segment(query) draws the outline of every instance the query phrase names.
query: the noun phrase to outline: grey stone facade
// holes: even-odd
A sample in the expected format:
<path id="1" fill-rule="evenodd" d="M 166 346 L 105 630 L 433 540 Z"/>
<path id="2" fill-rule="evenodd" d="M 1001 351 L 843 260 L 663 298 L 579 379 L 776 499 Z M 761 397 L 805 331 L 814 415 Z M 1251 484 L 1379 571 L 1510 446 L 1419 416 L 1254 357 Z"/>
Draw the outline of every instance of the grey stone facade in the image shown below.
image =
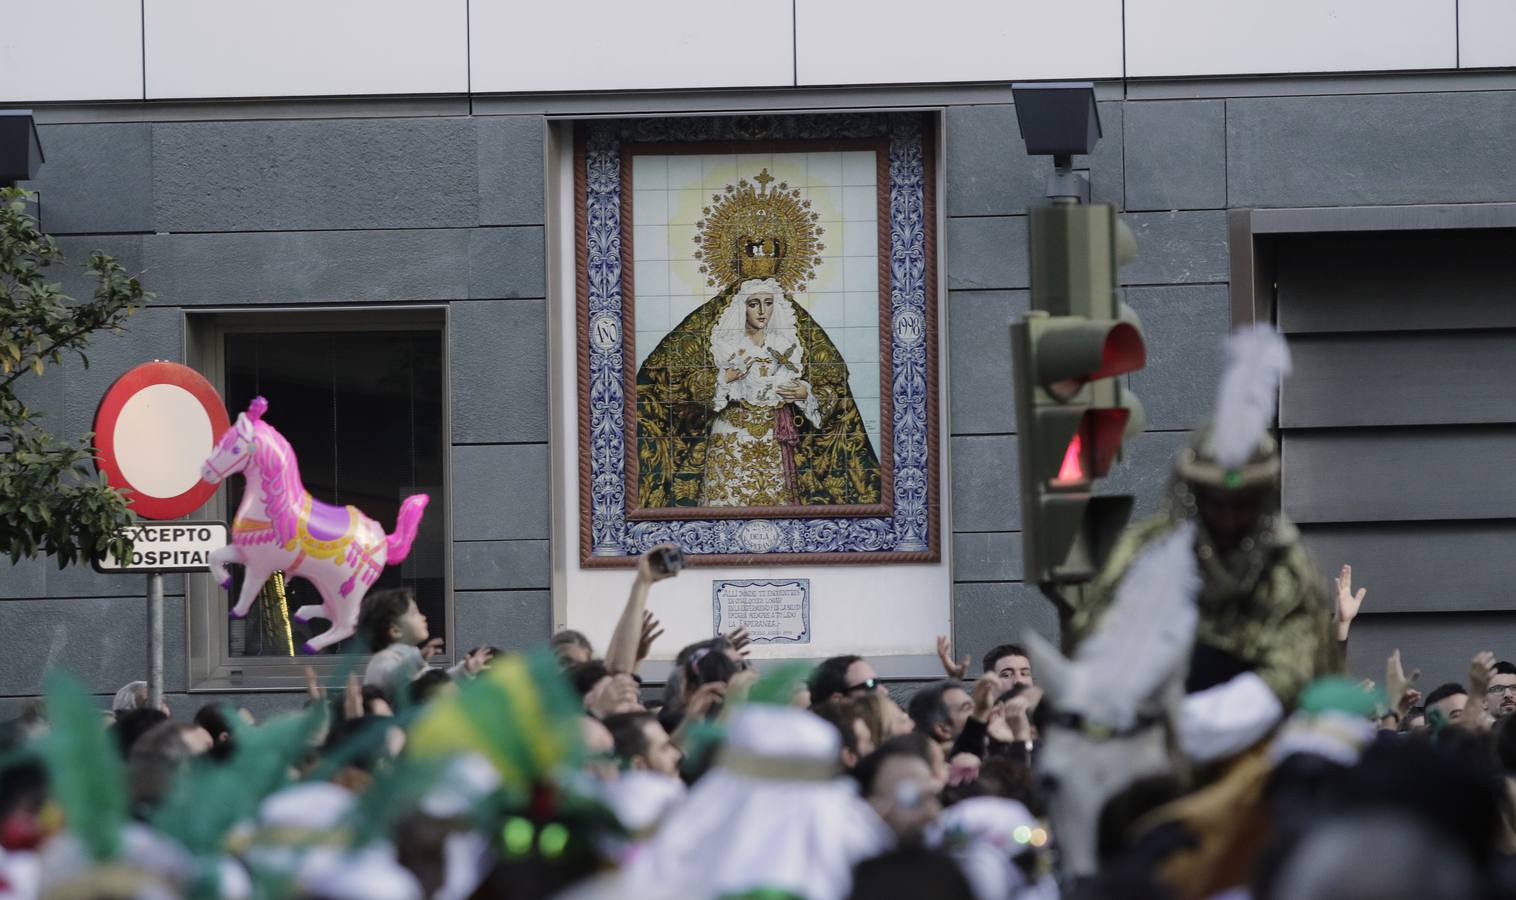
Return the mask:
<path id="1" fill-rule="evenodd" d="M 441 302 L 450 305 L 454 645 L 527 646 L 548 636 L 551 532 L 543 118 L 528 115 L 69 124 L 41 128 L 47 159 L 39 180 L 45 229 L 59 236 L 75 266 L 96 246 L 115 255 L 159 296 L 123 336 L 99 339 L 88 372 L 71 363 L 31 389 L 60 433 L 86 432 L 100 393 L 120 371 L 146 358 L 183 358 L 182 307 Z M 1149 341 L 1149 366 L 1130 379 L 1148 409 L 1148 432 L 1135 441 L 1106 489 L 1136 491 L 1140 513 L 1155 509 L 1175 448 L 1208 409 L 1229 321 L 1226 208 L 1516 200 L 1516 159 L 1505 148 L 1516 123 L 1516 92 L 1469 92 L 1101 102 L 1105 137 L 1088 160 L 1095 199 L 1129 210 L 1141 257 L 1122 272 L 1127 301 L 1142 315 Z M 1026 208 L 1039 202 L 1048 162 L 1025 156 L 1012 106 L 949 106 L 944 115 L 946 146 L 941 262 L 947 293 L 943 339 L 952 366 L 943 402 L 952 451 L 944 490 L 952 499 L 955 633 L 959 652 L 977 654 L 1030 626 L 1056 633 L 1053 608 L 1022 580 L 1008 325 L 1027 306 Z M 37 561 L 0 570 L 0 716 L 36 691 L 46 666 L 67 665 L 103 695 L 140 673 L 144 639 L 140 581 Z M 197 707 L 202 697 L 186 697 L 184 579 L 169 577 L 167 687 L 176 706 Z M 240 696 L 257 710 L 288 701 L 288 696 Z M 88 289 L 73 275 L 66 288 Z"/>

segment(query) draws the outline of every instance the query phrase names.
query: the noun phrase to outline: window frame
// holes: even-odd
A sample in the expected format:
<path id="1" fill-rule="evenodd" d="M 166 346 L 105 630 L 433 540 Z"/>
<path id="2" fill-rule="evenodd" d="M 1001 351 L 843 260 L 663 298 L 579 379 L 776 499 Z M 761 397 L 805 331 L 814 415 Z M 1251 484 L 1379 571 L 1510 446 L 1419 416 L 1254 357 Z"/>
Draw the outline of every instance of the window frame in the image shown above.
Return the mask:
<path id="1" fill-rule="evenodd" d="M 438 662 L 452 663 L 456 624 L 454 593 L 451 499 L 453 495 L 451 459 L 452 449 L 450 339 L 449 307 L 445 304 L 353 306 L 210 307 L 184 310 L 185 363 L 203 374 L 223 397 L 226 393 L 225 338 L 229 334 L 277 331 L 328 332 L 437 330 L 441 337 L 442 393 L 443 487 L 446 507 L 443 525 L 444 630 L 449 642 Z M 185 575 L 187 686 L 189 692 L 226 692 L 285 691 L 305 688 L 305 666 L 313 667 L 321 683 L 336 684 L 348 668 L 338 655 L 280 657 L 233 656 L 229 653 L 226 629 L 230 599 L 207 572 Z M 223 485 L 193 517 L 228 522 L 234 511 L 229 507 L 227 487 Z M 233 420 L 239 411 L 227 410 Z"/>

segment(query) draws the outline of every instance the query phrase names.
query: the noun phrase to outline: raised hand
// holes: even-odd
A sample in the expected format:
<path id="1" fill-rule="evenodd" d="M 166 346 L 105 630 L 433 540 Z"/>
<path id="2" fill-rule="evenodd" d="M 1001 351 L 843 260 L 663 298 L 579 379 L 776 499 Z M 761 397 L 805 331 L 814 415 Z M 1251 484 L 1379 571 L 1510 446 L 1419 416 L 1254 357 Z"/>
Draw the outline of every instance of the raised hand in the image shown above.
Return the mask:
<path id="1" fill-rule="evenodd" d="M 1495 658 L 1493 652 L 1488 650 L 1477 653 L 1471 661 L 1469 676 L 1469 706 L 1477 703 L 1482 706 L 1494 673 Z"/>
<path id="2" fill-rule="evenodd" d="M 967 673 L 971 660 L 970 656 L 965 655 L 960 662 L 955 663 L 952 658 L 952 652 L 949 638 L 945 635 L 939 635 L 936 639 L 937 655 L 947 677 L 955 679 L 963 679 Z"/>
<path id="3" fill-rule="evenodd" d="M 638 687 L 634 679 L 625 674 L 618 674 L 602 679 L 584 698 L 584 709 L 596 717 L 603 719 L 611 715 L 640 709 Z"/>
<path id="4" fill-rule="evenodd" d="M 637 568 L 637 580 L 644 585 L 649 584 L 671 577 L 678 573 L 675 571 L 666 571 L 652 563 L 652 557 L 666 550 L 678 550 L 677 544 L 665 543 L 650 548 L 639 556 Z"/>
<path id="5" fill-rule="evenodd" d="M 305 684 L 308 701 L 314 704 L 325 703 L 326 695 L 325 689 L 320 685 L 316 672 L 312 666 L 306 665 L 304 669 Z"/>
<path id="6" fill-rule="evenodd" d="M 749 647 L 752 641 L 751 635 L 745 627 L 739 627 L 727 633 L 724 637 L 738 654 L 744 657 L 748 656 L 750 652 Z"/>
<path id="7" fill-rule="evenodd" d="M 1404 671 L 1399 650 L 1397 647 L 1389 656 L 1386 663 L 1386 676 L 1385 683 L 1387 699 L 1393 703 L 1398 703 L 1410 691 L 1413 684 L 1419 677 L 1421 673 L 1419 669 L 1414 669 L 1408 677 Z"/>
<path id="8" fill-rule="evenodd" d="M 349 720 L 362 718 L 365 713 L 362 689 L 356 670 L 348 674 L 343 696 L 344 717 Z"/>
<path id="9" fill-rule="evenodd" d="M 727 691 L 727 684 L 723 682 L 710 682 L 700 685 L 686 703 L 684 721 L 688 722 L 704 718 L 715 704 L 725 698 Z"/>
<path id="10" fill-rule="evenodd" d="M 471 677 L 476 676 L 488 665 L 494 655 L 491 648 L 487 646 L 481 646 L 470 652 L 463 660 L 463 672 Z"/>
<path id="11" fill-rule="evenodd" d="M 973 710 L 971 714 L 976 721 L 983 722 L 987 721 L 999 695 L 1002 691 L 1002 683 L 995 673 L 986 673 L 977 680 L 972 691 Z"/>
<path id="12" fill-rule="evenodd" d="M 636 659 L 639 664 L 648 657 L 651 646 L 656 639 L 664 634 L 661 624 L 651 612 L 645 611 L 643 618 Z"/>
<path id="13" fill-rule="evenodd" d="M 1361 588 L 1354 594 L 1352 587 L 1352 570 L 1350 565 L 1344 564 L 1335 582 L 1337 594 L 1336 603 L 1336 618 L 1337 640 L 1342 641 L 1347 640 L 1350 625 L 1358 613 L 1367 590 Z"/>

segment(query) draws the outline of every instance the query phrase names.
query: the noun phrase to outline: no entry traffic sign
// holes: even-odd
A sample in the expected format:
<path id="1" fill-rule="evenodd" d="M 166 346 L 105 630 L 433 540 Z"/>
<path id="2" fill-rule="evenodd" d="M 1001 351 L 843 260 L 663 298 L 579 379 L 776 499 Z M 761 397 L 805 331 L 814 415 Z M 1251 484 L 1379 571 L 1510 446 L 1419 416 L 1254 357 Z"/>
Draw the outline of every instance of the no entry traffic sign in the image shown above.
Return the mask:
<path id="1" fill-rule="evenodd" d="M 100 572 L 205 572 L 210 570 L 210 553 L 229 543 L 229 531 L 225 522 L 177 522 L 161 524 L 140 524 L 127 530 L 133 542 L 132 559 L 120 560 L 109 554 L 94 564 Z"/>
<path id="2" fill-rule="evenodd" d="M 95 418 L 95 438 L 99 467 L 113 487 L 128 490 L 128 504 L 141 517 L 160 520 L 177 519 L 192 513 L 208 500 L 218 487 L 204 481 L 200 474 L 202 464 L 229 423 L 223 402 L 212 385 L 196 371 L 178 363 L 155 361 L 132 368 L 113 383 L 102 399 Z"/>

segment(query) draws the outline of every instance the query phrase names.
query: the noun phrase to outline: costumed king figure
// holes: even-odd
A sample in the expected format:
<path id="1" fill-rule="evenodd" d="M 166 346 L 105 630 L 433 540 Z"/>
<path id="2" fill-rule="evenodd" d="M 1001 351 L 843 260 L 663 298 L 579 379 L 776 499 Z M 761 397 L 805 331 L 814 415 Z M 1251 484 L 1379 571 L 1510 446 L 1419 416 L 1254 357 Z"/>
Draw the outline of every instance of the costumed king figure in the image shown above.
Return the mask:
<path id="1" fill-rule="evenodd" d="M 1276 414 L 1279 385 L 1291 365 L 1285 340 L 1269 325 L 1242 328 L 1227 341 L 1227 366 L 1220 384 L 1214 418 L 1181 450 L 1163 509 L 1157 516 L 1132 526 L 1120 537 L 1096 579 L 1074 598 L 1065 623 L 1066 638 L 1076 644 L 1089 634 L 1109 605 L 1129 566 L 1145 547 L 1188 523 L 1194 523 L 1194 551 L 1201 579 L 1195 642 L 1177 725 L 1180 748 L 1196 764 L 1220 762 L 1255 744 L 1278 724 L 1309 682 L 1340 667 L 1340 653 L 1331 628 L 1331 597 L 1326 583 L 1301 544 L 1298 530 L 1281 509 L 1279 446 L 1269 431 Z"/>

